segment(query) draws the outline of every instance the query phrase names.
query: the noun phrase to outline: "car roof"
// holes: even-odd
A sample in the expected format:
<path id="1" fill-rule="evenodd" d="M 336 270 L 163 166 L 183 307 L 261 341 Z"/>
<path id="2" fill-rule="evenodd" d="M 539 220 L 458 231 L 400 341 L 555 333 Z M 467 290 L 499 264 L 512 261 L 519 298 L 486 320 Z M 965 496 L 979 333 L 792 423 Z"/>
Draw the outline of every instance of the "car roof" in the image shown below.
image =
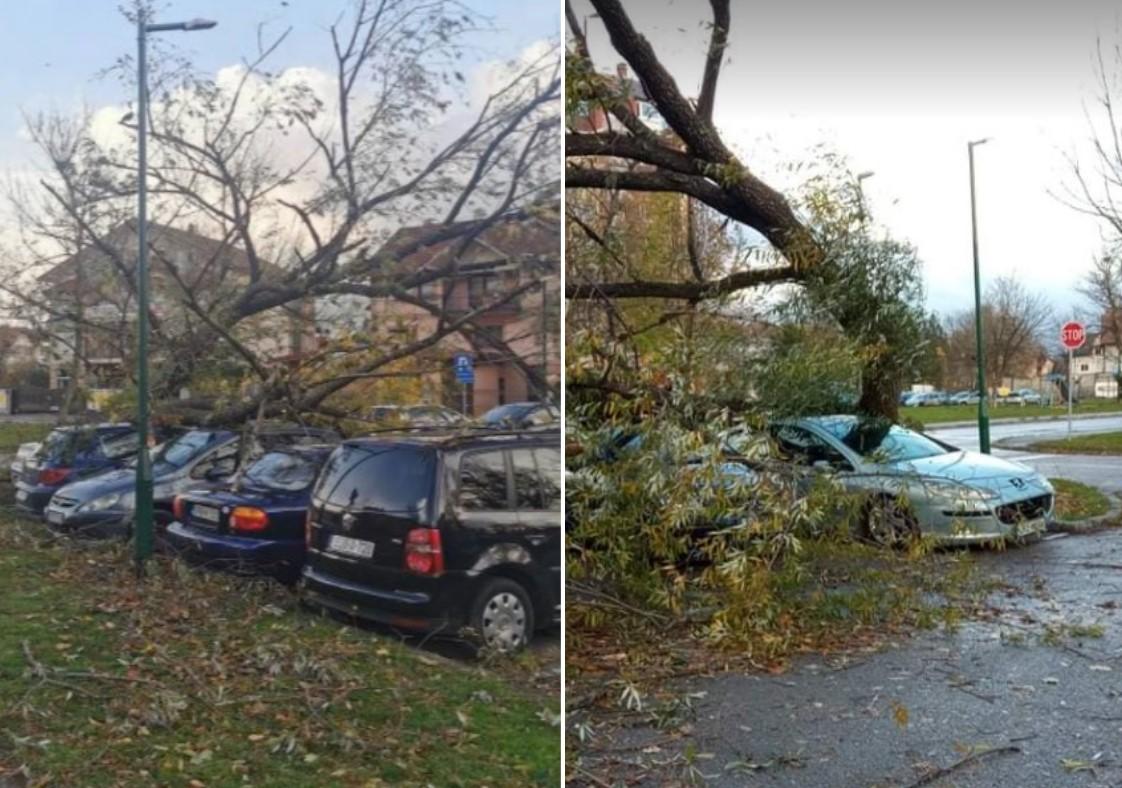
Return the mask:
<path id="1" fill-rule="evenodd" d="M 544 439 L 555 438 L 560 447 L 560 428 L 555 424 L 518 430 L 466 429 L 446 428 L 390 431 L 345 440 L 342 445 L 369 446 L 395 445 L 428 448 L 450 449 L 491 445 L 515 444 L 523 442 L 540 442 Z"/>

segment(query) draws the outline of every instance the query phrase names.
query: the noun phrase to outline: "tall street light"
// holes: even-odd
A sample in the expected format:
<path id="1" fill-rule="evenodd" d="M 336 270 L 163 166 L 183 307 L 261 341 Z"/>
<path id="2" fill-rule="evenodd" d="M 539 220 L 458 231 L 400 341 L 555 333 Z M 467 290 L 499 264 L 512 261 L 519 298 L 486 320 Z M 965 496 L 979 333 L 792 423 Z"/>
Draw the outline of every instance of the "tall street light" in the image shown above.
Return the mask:
<path id="1" fill-rule="evenodd" d="M 988 142 L 989 138 L 985 138 L 968 142 L 973 253 L 974 279 L 977 376 L 979 397 L 978 414 L 978 426 L 980 449 L 982 453 L 990 453 L 989 421 L 985 377 L 985 365 L 982 322 L 980 277 L 975 182 L 974 147 Z"/>
<path id="2" fill-rule="evenodd" d="M 153 544 L 153 480 L 148 443 L 150 422 L 148 367 L 149 313 L 149 285 L 146 200 L 147 144 L 147 81 L 146 38 L 149 33 L 173 31 L 193 31 L 214 28 L 217 22 L 199 19 L 176 23 L 149 23 L 146 12 L 140 9 L 137 18 L 138 61 L 138 216 L 137 220 L 138 254 L 136 270 L 136 283 L 138 302 L 137 376 L 138 396 L 137 414 L 139 446 L 135 485 L 135 531 L 134 544 L 136 565 L 138 574 L 142 571 L 144 561 L 151 555 Z"/>

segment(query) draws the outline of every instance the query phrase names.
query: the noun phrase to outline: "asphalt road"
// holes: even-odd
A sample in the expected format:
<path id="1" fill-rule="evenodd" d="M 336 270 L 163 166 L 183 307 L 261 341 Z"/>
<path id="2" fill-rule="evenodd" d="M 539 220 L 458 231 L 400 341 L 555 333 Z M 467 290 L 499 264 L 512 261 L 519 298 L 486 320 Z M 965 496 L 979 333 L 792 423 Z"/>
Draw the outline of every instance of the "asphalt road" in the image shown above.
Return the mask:
<path id="1" fill-rule="evenodd" d="M 731 674 L 683 681 L 673 689 L 693 696 L 695 713 L 684 736 L 651 727 L 622 728 L 600 746 L 620 754 L 641 785 L 681 784 L 684 759 L 691 757 L 706 785 L 832 788 L 930 786 L 1044 788 L 1122 786 L 1122 632 L 1118 618 L 1122 603 L 1122 531 L 1079 536 L 1057 535 L 1032 546 L 978 554 L 983 567 L 1010 584 L 991 598 L 992 619 L 967 624 L 955 632 L 921 633 L 876 653 L 845 657 L 805 657 L 783 675 Z M 959 765 L 944 777 L 924 782 L 934 769 L 948 769 L 982 748 L 1004 748 Z M 1102 626 L 1102 636 L 1071 634 L 1074 625 Z"/>
<path id="2" fill-rule="evenodd" d="M 1122 458 L 1105 456 L 1054 454 L 1023 451 L 995 447 L 992 451 L 994 455 L 1023 463 L 1050 477 L 1068 478 L 1095 486 L 1112 493 L 1122 495 Z M 1032 422 L 991 424 L 991 443 L 1001 441 L 1011 445 L 1025 445 L 1041 440 L 1067 436 L 1067 421 L 1061 420 Z M 943 441 L 966 450 L 979 451 L 977 427 L 932 428 L 929 433 Z M 1084 434 L 1122 430 L 1122 417 L 1108 417 L 1073 419 L 1072 434 Z"/>

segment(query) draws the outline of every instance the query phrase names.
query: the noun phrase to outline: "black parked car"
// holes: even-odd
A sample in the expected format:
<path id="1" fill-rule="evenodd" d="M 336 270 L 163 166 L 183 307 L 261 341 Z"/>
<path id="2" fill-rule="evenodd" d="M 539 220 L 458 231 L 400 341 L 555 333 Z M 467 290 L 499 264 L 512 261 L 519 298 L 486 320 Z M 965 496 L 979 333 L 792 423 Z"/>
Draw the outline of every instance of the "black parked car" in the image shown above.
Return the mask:
<path id="1" fill-rule="evenodd" d="M 212 490 L 189 490 L 175 499 L 175 520 L 167 529 L 167 540 L 171 548 L 188 558 L 214 564 L 220 567 L 272 575 L 283 582 L 296 582 L 305 559 L 305 526 L 311 489 L 323 464 L 335 445 L 317 445 L 287 448 L 266 453 L 249 466 L 236 485 L 224 485 Z"/>
<path id="2" fill-rule="evenodd" d="M 308 514 L 308 554 L 302 580 L 304 600 L 318 605 L 404 629 L 457 633 L 469 626 L 487 646 L 507 652 L 524 646 L 536 631 L 559 621 L 561 564 L 561 447 L 558 429 L 519 433 L 403 434 L 345 441 L 330 457 L 316 484 Z"/>

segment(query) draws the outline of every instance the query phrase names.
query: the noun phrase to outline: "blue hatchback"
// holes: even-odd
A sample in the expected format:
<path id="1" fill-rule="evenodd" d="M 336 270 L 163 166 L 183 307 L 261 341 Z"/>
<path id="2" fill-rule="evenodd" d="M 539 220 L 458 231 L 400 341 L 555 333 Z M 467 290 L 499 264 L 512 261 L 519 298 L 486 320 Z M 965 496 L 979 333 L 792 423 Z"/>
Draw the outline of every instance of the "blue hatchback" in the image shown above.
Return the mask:
<path id="1" fill-rule="evenodd" d="M 16 483 L 15 501 L 18 508 L 25 512 L 40 516 L 56 491 L 66 484 L 126 465 L 136 454 L 139 446 L 136 428 L 129 424 L 116 423 L 95 425 L 58 427 L 50 432 L 35 456 L 25 462 Z"/>
<path id="2" fill-rule="evenodd" d="M 332 444 L 284 448 L 266 453 L 250 466 L 240 480 L 219 489 L 190 491 L 176 497 L 175 520 L 168 528 L 166 537 L 169 547 L 187 559 L 233 570 L 272 575 L 283 582 L 295 582 L 305 561 L 305 521 L 312 488 L 320 469 L 333 449 Z"/>

